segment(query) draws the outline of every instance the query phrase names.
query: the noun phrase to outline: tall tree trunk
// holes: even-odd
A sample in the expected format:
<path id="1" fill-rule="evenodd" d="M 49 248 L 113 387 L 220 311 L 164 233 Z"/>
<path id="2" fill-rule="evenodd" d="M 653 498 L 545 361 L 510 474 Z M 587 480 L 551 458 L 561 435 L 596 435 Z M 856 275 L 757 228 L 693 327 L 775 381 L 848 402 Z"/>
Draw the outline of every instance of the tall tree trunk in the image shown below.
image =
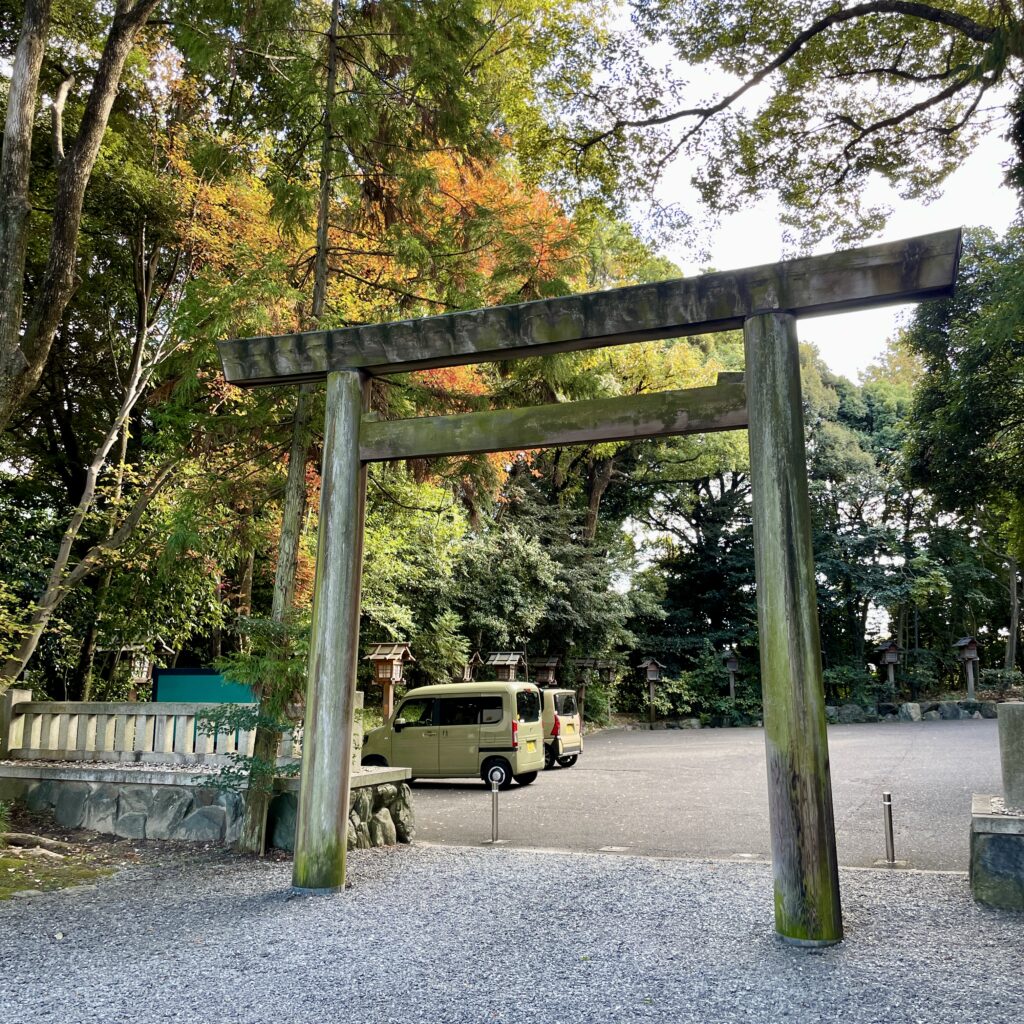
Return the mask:
<path id="1" fill-rule="evenodd" d="M 20 36 L 13 63 L 8 94 L 2 153 L 0 157 L 0 383 L 13 379 L 28 367 L 19 343 L 24 295 L 24 272 L 30 212 L 29 189 L 32 137 L 39 78 L 49 24 L 51 0 L 26 0 Z"/>
<path id="2" fill-rule="evenodd" d="M 28 316 L 28 324 L 20 348 L 0 347 L 0 431 L 5 430 L 15 412 L 37 385 L 46 363 L 59 325 L 76 287 L 77 250 L 85 192 L 103 139 L 126 60 L 158 0 L 118 0 L 113 20 L 102 52 L 77 135 L 59 168 L 47 264 L 38 291 Z M 29 6 L 37 6 L 40 0 L 29 0 Z M 35 90 L 31 89 L 33 106 Z"/>
<path id="3" fill-rule="evenodd" d="M 301 385 L 297 394 L 273 596 L 272 617 L 275 622 L 284 623 L 293 604 L 297 562 L 306 498 L 305 472 L 309 446 L 312 385 Z M 314 285 L 310 327 L 318 324 L 323 315 L 327 294 L 331 187 L 333 162 L 333 114 L 337 90 L 338 53 L 337 41 L 341 0 L 333 0 L 330 29 L 327 41 L 327 76 L 324 112 L 323 144 L 321 152 Z M 243 820 L 237 847 L 238 851 L 262 856 L 265 851 L 267 816 L 272 795 L 272 779 L 266 779 L 259 770 L 260 765 L 275 764 L 280 737 L 278 730 L 258 723 L 254 740 L 253 767 L 250 773 Z M 267 722 L 271 716 L 267 695 L 260 694 L 260 719 Z"/>
<path id="4" fill-rule="evenodd" d="M 1018 580 L 1018 564 L 1015 558 L 1011 557 L 1008 560 L 1008 585 L 1010 600 L 1010 621 L 1004 663 L 1004 669 L 1008 671 L 1015 669 L 1017 658 L 1017 650 L 1020 627 L 1020 594 Z"/>
<path id="5" fill-rule="evenodd" d="M 591 465 L 589 476 L 589 484 L 588 507 L 585 523 L 583 540 L 586 545 L 591 545 L 595 539 L 598 526 L 600 505 L 604 495 L 611 481 L 614 469 L 614 457 L 604 459 L 600 459 Z"/>

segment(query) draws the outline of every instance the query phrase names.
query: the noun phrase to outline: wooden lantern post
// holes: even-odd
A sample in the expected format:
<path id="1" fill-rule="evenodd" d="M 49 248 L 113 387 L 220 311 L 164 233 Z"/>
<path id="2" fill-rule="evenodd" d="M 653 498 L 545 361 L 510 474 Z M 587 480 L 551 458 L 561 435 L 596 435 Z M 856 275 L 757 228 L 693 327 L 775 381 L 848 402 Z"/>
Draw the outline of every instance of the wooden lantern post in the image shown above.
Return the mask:
<path id="1" fill-rule="evenodd" d="M 661 682 L 662 670 L 666 667 L 652 657 L 648 657 L 641 662 L 638 668 L 648 682 L 649 696 L 649 729 L 654 731 L 655 723 L 655 696 L 657 684 Z"/>
<path id="2" fill-rule="evenodd" d="M 394 709 L 394 689 L 396 684 L 402 680 L 404 664 L 414 660 L 408 643 L 401 642 L 375 645 L 365 659 L 370 661 L 374 670 L 374 682 L 383 687 L 382 700 L 382 714 L 385 721 L 390 719 Z"/>
<path id="3" fill-rule="evenodd" d="M 955 642 L 953 646 L 957 651 L 964 665 L 966 675 L 968 700 L 972 701 L 976 700 L 975 677 L 975 670 L 979 662 L 978 646 L 974 637 L 964 637 Z"/>
<path id="4" fill-rule="evenodd" d="M 545 657 L 537 659 L 532 659 L 532 665 L 535 675 L 535 682 L 538 687 L 551 687 L 557 684 L 556 671 L 561 659 L 557 657 Z"/>
<path id="5" fill-rule="evenodd" d="M 512 682 L 516 681 L 518 671 L 524 666 L 525 660 L 520 652 L 492 652 L 486 660 L 485 665 L 492 668 L 498 681 L 507 681 Z"/>
<path id="6" fill-rule="evenodd" d="M 896 641 L 889 641 L 888 643 L 881 645 L 875 650 L 880 666 L 885 666 L 887 674 L 887 682 L 890 689 L 895 691 L 895 669 L 903 650 Z"/>
<path id="7" fill-rule="evenodd" d="M 462 679 L 463 682 L 474 682 L 476 670 L 485 663 L 478 651 L 474 651 L 467 663 L 463 666 Z"/>
<path id="8" fill-rule="evenodd" d="M 729 696 L 731 701 L 735 702 L 735 683 L 736 673 L 739 667 L 739 660 L 737 654 L 733 649 L 728 649 L 723 656 L 723 662 L 729 675 Z"/>

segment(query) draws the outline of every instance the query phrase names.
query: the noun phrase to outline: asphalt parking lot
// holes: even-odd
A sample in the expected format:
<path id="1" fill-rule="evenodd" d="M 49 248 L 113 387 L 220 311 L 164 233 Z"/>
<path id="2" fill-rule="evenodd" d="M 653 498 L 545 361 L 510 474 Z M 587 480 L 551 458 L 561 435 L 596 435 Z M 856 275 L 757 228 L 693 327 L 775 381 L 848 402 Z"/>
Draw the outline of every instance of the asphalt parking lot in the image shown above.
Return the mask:
<path id="1" fill-rule="evenodd" d="M 587 738 L 584 755 L 574 768 L 545 771 L 530 788 L 514 787 L 500 795 L 500 836 L 513 847 L 687 858 L 767 859 L 770 853 L 763 731 L 758 728 L 690 731 L 605 731 Z M 1001 793 L 997 726 L 995 720 L 847 725 L 828 728 L 839 863 L 851 867 L 870 867 L 885 857 L 881 802 L 884 789 L 893 793 L 896 857 L 914 869 L 967 870 L 971 793 Z M 417 840 L 448 845 L 478 845 L 491 837 L 490 794 L 480 781 L 456 780 L 414 784 Z"/>

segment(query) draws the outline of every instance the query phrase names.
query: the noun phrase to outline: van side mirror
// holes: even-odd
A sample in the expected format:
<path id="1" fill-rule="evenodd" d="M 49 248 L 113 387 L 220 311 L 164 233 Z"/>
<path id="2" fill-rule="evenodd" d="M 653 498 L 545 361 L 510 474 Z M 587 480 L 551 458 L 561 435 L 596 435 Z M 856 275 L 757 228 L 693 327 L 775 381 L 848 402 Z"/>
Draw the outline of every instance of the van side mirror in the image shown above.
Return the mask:
<path id="1" fill-rule="evenodd" d="M 393 728 L 395 732 L 400 732 L 405 727 L 407 723 L 404 718 L 397 718 L 393 724 Z"/>

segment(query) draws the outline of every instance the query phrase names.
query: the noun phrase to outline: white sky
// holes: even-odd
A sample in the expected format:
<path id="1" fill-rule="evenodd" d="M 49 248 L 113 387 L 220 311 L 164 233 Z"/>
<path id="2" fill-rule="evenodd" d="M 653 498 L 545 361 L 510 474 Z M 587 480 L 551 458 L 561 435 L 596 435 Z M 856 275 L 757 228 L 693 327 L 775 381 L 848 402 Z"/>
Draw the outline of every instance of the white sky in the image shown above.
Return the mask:
<path id="1" fill-rule="evenodd" d="M 1017 196 L 1002 184 L 1002 165 L 1010 155 L 1010 146 L 997 135 L 987 137 L 947 181 L 943 195 L 928 205 L 906 202 L 883 187 L 869 197 L 894 208 L 885 230 L 870 241 L 887 241 L 962 226 L 988 226 L 1001 233 L 1008 227 L 1016 212 Z M 911 304 L 803 320 L 799 328 L 801 340 L 815 342 L 829 367 L 853 380 L 883 352 L 901 317 L 914 308 Z M 773 203 L 765 203 L 722 220 L 709 239 L 711 258 L 705 265 L 724 270 L 778 261 L 783 256 L 782 234 Z M 702 267 L 691 260 L 684 249 L 669 249 L 666 254 L 680 265 L 685 275 L 699 273 Z M 678 176 L 665 182 L 665 192 L 681 196 L 693 194 L 681 165 Z M 834 247 L 825 243 L 817 251 L 827 251 Z"/>

